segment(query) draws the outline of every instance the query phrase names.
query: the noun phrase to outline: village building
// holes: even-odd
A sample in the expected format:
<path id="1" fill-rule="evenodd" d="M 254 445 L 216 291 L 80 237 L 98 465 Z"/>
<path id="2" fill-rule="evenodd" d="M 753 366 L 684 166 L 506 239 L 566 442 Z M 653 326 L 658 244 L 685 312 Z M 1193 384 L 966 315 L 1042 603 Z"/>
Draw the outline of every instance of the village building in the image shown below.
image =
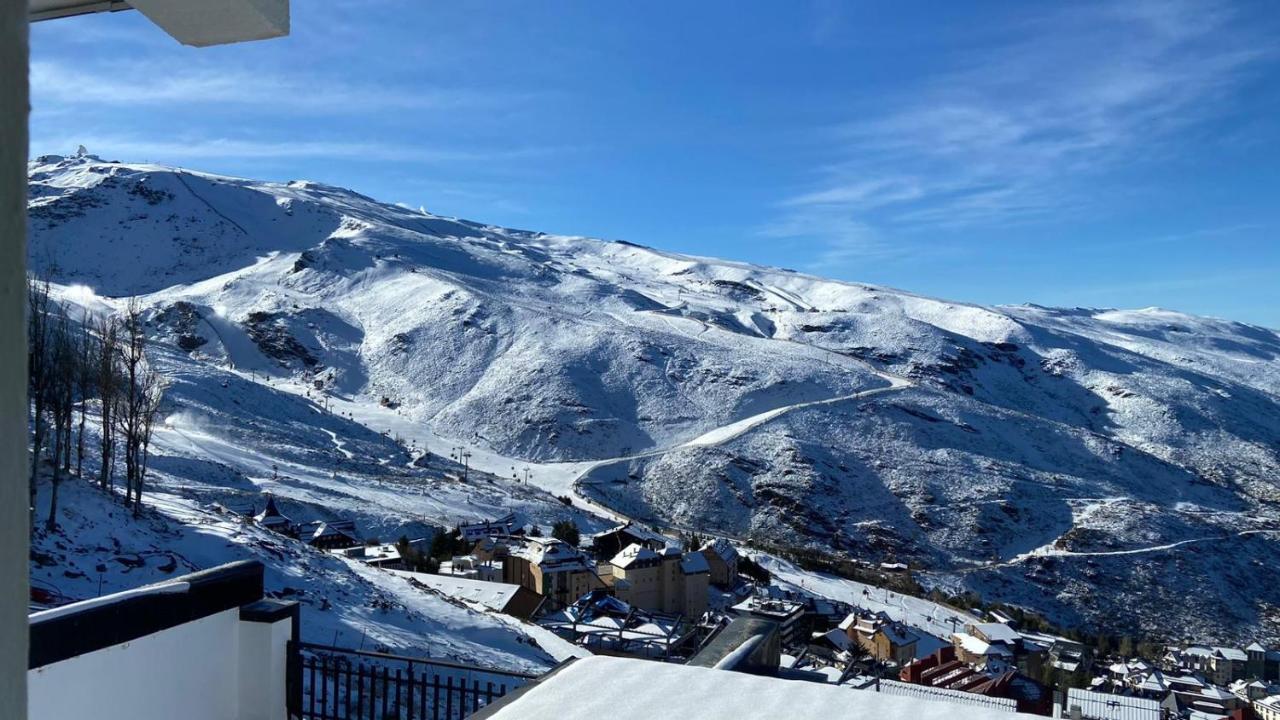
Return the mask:
<path id="1" fill-rule="evenodd" d="M 779 638 L 784 649 L 794 647 L 808 638 L 802 637 L 802 620 L 805 614 L 805 604 L 788 600 L 774 599 L 754 595 L 731 608 L 739 616 L 760 618 L 776 622 L 779 626 Z"/>
<path id="2" fill-rule="evenodd" d="M 848 614 L 837 628 L 845 633 L 847 637 L 867 651 L 873 658 L 901 666 L 905 666 L 916 659 L 919 640 L 919 635 L 903 623 L 894 621 L 885 613 L 861 611 Z"/>
<path id="3" fill-rule="evenodd" d="M 369 565 L 386 569 L 406 569 L 404 561 L 399 550 L 395 545 L 386 544 L 360 545 L 330 551 L 340 556 L 359 560 Z"/>
<path id="4" fill-rule="evenodd" d="M 1149 699 L 1096 692 L 1074 688 L 1069 688 L 1062 717 L 1083 720 L 1161 720 L 1164 716 L 1160 702 Z"/>
<path id="5" fill-rule="evenodd" d="M 1276 694 L 1260 699 L 1254 701 L 1252 705 L 1253 710 L 1259 720 L 1280 720 L 1280 694 Z"/>
<path id="6" fill-rule="evenodd" d="M 952 646 L 944 646 L 932 654 L 909 663 L 899 671 L 899 680 L 903 682 L 993 697 L 1007 698 L 1015 701 L 1018 711 L 1047 715 L 1052 708 L 1052 695 L 1049 689 L 1024 673 L 1016 670 L 1004 668 L 977 668 L 959 659 L 957 649 Z"/>
<path id="7" fill-rule="evenodd" d="M 724 538 L 717 538 L 703 545 L 700 551 L 706 559 L 710 569 L 710 583 L 718 587 L 729 587 L 733 585 L 738 575 L 738 554 L 735 548 Z"/>
<path id="8" fill-rule="evenodd" d="M 647 546 L 632 543 L 600 567 L 602 580 L 612 587 L 617 597 L 634 606 L 651 611 L 699 617 L 706 612 L 710 570 L 702 555 L 698 553 L 682 554 L 678 548 L 668 546 L 656 551 Z"/>
<path id="9" fill-rule="evenodd" d="M 583 545 L 591 550 L 597 559 L 604 561 L 614 557 L 628 547 L 634 544 L 656 551 L 662 550 L 668 543 L 667 538 L 656 532 L 637 524 L 630 522 L 584 538 Z"/>
<path id="10" fill-rule="evenodd" d="M 503 566 L 502 574 L 503 582 L 520 585 L 550 599 L 555 606 L 566 607 L 590 591 L 605 587 L 586 557 L 582 552 L 562 541 L 551 538 L 526 538 L 520 545 L 512 548 Z"/>
<path id="11" fill-rule="evenodd" d="M 668 660 L 678 656 L 683 648 L 696 647 L 699 636 L 699 628 L 683 621 L 679 617 L 660 613 L 652 613 L 632 605 L 612 595 L 605 589 L 598 589 L 585 594 L 570 606 L 548 612 L 539 618 L 538 624 L 578 645 L 597 653 Z"/>
<path id="12" fill-rule="evenodd" d="M 485 538 L 508 535 L 512 533 L 517 524 L 515 514 L 510 513 L 494 520 L 486 520 L 470 523 L 462 523 L 458 524 L 458 530 L 462 538 L 469 542 L 475 542 Z"/>
<path id="13" fill-rule="evenodd" d="M 1005 668 L 1015 668 L 1028 675 L 1035 677 L 1040 675 L 1047 648 L 1022 636 L 1018 631 L 1006 624 L 997 622 L 968 624 L 965 632 L 953 634 L 952 640 L 958 658 L 963 662 L 979 667 L 989 667 L 994 670 Z"/>
<path id="14" fill-rule="evenodd" d="M 1248 652 L 1235 648 L 1200 646 L 1194 645 L 1184 649 L 1176 656 L 1181 664 L 1191 670 L 1201 673 L 1214 684 L 1225 686 L 1236 680 L 1244 678 L 1248 667 Z"/>
<path id="15" fill-rule="evenodd" d="M 430 589 L 452 599 L 479 606 L 525 620 L 534 618 L 547 599 L 527 588 L 513 584 L 485 581 L 462 577 L 398 570 L 392 570 L 394 574 L 407 578 L 413 583 Z"/>
<path id="16" fill-rule="evenodd" d="M 313 523 L 307 526 L 303 534 L 304 540 L 311 546 L 324 550 L 331 550 L 355 547 L 361 543 L 356 531 L 354 521 L 346 520 L 338 521 L 321 521 Z"/>
<path id="17" fill-rule="evenodd" d="M 473 554 L 472 555 L 454 556 L 449 560 L 441 562 L 438 570 L 438 574 L 472 579 L 489 582 L 499 582 L 503 581 L 504 574 L 503 570 L 504 562 L 495 560 L 487 560 Z"/>
<path id="18" fill-rule="evenodd" d="M 1265 682 L 1275 682 L 1280 681 L 1280 651 L 1269 650 L 1256 641 L 1245 648 L 1246 656 L 1246 677 L 1252 679 L 1259 679 Z"/>
<path id="19" fill-rule="evenodd" d="M 1271 694 L 1269 686 L 1260 680 L 1242 680 L 1234 682 L 1228 689 L 1234 695 L 1245 704 L 1264 698 Z"/>
<path id="20" fill-rule="evenodd" d="M 280 512 L 276 505 L 274 497 L 268 493 L 266 501 L 266 507 L 262 513 L 254 516 L 254 520 L 261 526 L 274 532 L 296 539 L 299 533 L 299 528 L 291 519 Z"/>

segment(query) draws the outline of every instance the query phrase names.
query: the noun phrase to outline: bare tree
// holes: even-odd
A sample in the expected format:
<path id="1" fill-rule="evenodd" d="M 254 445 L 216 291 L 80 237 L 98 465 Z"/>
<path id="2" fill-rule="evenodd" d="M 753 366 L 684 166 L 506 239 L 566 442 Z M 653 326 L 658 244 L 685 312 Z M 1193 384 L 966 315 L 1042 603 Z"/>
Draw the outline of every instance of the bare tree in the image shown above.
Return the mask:
<path id="1" fill-rule="evenodd" d="M 76 373 L 76 391 L 79 401 L 79 421 L 76 448 L 76 475 L 83 478 L 84 436 L 89 400 L 96 388 L 97 359 L 96 355 L 100 348 L 100 344 L 92 331 L 92 322 L 90 313 L 86 310 L 83 315 L 78 335 Z"/>
<path id="2" fill-rule="evenodd" d="M 162 377 L 146 362 L 146 337 L 142 319 L 142 304 L 135 299 L 129 302 L 120 325 L 121 333 L 119 349 L 120 363 L 120 388 L 116 397 L 115 424 L 124 443 L 124 455 L 126 475 L 126 505 L 132 506 L 135 515 L 140 512 L 144 478 L 146 471 L 152 428 L 164 391 Z"/>
<path id="3" fill-rule="evenodd" d="M 124 443 L 123 456 L 125 463 L 126 483 L 125 506 L 132 506 L 139 469 L 137 464 L 140 448 L 143 396 L 142 378 L 145 358 L 145 335 L 141 318 L 141 305 L 136 299 L 129 302 L 121 322 L 120 357 L 121 388 L 116 400 L 115 420 L 118 431 Z"/>
<path id="4" fill-rule="evenodd" d="M 141 419 L 140 458 L 138 462 L 138 475 L 136 487 L 135 514 L 139 511 L 144 483 L 148 466 L 149 448 L 154 422 L 158 414 L 165 387 L 162 376 L 148 365 L 144 369 L 142 376 L 142 401 L 140 407 L 142 415 Z"/>
<path id="5" fill-rule="evenodd" d="M 48 341 L 50 313 L 49 281 L 33 278 L 28 279 L 28 345 L 29 395 L 33 408 L 33 444 L 29 482 L 29 512 L 30 528 L 35 529 L 35 518 L 38 470 L 45 437 L 45 404 L 49 395 Z"/>
<path id="6" fill-rule="evenodd" d="M 49 351 L 48 366 L 49 380 L 47 387 L 48 398 L 46 402 L 53 417 L 54 430 L 53 467 L 49 512 L 45 529 L 50 532 L 56 529 L 56 519 L 59 489 L 63 473 L 69 469 L 64 461 L 68 456 L 73 412 L 77 354 L 75 340 L 65 308 L 59 308 L 54 323 L 49 326 Z"/>
<path id="7" fill-rule="evenodd" d="M 97 324 L 96 384 L 101 401 L 100 467 L 99 484 L 102 489 L 112 493 L 114 486 L 115 438 L 116 432 L 114 413 L 120 390 L 120 383 L 118 367 L 119 353 L 119 321 L 114 316 L 106 315 Z"/>

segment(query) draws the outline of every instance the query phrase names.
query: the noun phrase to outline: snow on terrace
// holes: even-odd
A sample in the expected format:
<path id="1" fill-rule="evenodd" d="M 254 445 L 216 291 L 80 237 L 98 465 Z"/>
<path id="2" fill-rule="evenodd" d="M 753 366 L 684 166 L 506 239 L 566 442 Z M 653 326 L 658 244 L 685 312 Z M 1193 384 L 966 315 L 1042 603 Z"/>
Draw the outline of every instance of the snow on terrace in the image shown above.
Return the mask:
<path id="1" fill-rule="evenodd" d="M 480 715 L 487 720 L 594 720 L 605 717 L 615 720 L 647 720 L 679 717 L 689 720 L 740 720 L 744 718 L 823 720 L 878 718 L 884 720 L 951 720 L 959 714 L 968 720 L 995 720 L 1028 715 L 977 707 L 958 708 L 955 704 L 841 688 L 824 684 L 779 679 L 713 669 L 610 657 L 598 656 L 578 660 L 496 708 L 494 713 Z"/>
<path id="2" fill-rule="evenodd" d="M 982 620 L 971 614 L 921 598 L 843 578 L 804 570 L 787 561 L 762 553 L 753 553 L 754 559 L 767 569 L 777 584 L 873 611 L 882 611 L 892 619 L 924 632 L 936 639 L 933 643 L 927 642 L 928 638 L 922 638 L 917 655 L 927 655 L 936 649 L 940 640 L 949 638 L 953 633 L 964 630 L 968 624 L 980 624 Z"/>

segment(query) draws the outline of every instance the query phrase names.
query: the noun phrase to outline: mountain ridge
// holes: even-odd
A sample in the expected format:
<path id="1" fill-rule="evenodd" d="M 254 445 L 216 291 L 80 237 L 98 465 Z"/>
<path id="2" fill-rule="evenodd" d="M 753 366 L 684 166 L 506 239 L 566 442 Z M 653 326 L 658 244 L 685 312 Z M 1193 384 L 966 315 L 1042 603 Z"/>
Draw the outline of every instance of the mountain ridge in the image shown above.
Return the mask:
<path id="1" fill-rule="evenodd" d="M 573 472 L 580 494 L 661 524 L 709 528 L 734 536 L 916 563 L 932 583 L 1029 605 L 1069 623 L 1120 628 L 1105 615 L 1136 603 L 1130 630 L 1157 631 L 1168 597 L 1121 577 L 1155 556 L 1188 578 L 1175 589 L 1201 588 L 1233 606 L 1219 621 L 1198 609 L 1163 619 L 1226 637 L 1259 631 L 1280 603 L 1280 576 L 1255 562 L 1273 553 L 1280 522 L 1280 335 L 1268 328 L 1156 309 L 1127 310 L 960 304 L 888 288 L 578 237 L 510 230 L 389 205 L 333 186 L 307 182 L 265 183 L 152 166 L 51 157 L 30 164 L 32 264 L 63 284 L 86 284 L 107 295 L 140 296 L 153 310 L 154 334 L 174 346 L 193 345 L 182 362 L 253 369 L 280 383 L 321 376 L 328 390 L 358 403 L 390 399 L 409 422 L 521 464 L 591 463 Z M 1092 597 L 1100 578 L 1119 579 L 1114 599 Z M 767 415 L 730 438 L 724 428 Z"/>

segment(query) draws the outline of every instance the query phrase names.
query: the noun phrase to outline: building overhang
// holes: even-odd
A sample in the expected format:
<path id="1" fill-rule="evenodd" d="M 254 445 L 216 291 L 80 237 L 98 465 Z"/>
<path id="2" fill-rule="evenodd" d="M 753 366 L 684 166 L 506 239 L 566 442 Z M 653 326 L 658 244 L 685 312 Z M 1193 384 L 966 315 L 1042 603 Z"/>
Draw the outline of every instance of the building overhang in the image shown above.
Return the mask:
<path id="1" fill-rule="evenodd" d="M 33 22 L 100 12 L 116 12 L 134 8 L 182 44 L 199 47 L 281 37 L 289 34 L 289 0 L 126 0 L 29 0 L 28 17 Z"/>

